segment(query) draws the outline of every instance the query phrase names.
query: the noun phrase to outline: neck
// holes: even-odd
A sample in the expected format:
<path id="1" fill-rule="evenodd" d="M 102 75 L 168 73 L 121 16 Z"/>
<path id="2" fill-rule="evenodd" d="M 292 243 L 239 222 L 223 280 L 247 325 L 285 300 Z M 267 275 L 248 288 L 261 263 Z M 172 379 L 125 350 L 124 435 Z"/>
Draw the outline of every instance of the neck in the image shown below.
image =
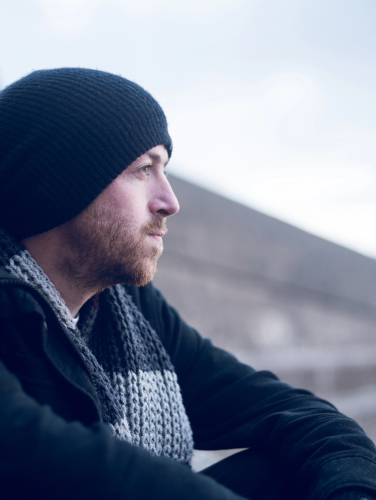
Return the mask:
<path id="1" fill-rule="evenodd" d="M 60 238 L 57 237 L 57 231 L 55 229 L 23 240 L 24 245 L 31 255 L 51 281 L 61 296 L 73 317 L 75 317 L 84 303 L 97 293 L 97 290 L 90 290 L 81 285 L 79 281 L 75 280 L 65 272 L 68 260 L 74 257 L 69 254 L 69 249 L 65 247 Z"/>

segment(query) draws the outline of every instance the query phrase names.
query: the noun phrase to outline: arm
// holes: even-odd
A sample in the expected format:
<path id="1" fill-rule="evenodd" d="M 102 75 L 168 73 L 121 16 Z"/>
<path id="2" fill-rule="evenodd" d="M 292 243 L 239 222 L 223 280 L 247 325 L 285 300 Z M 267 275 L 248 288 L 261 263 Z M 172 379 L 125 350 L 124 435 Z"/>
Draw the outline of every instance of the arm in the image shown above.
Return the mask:
<path id="1" fill-rule="evenodd" d="M 220 349 L 213 347 L 210 341 L 202 339 L 198 333 L 183 322 L 174 309 L 169 306 L 158 291 L 145 287 L 138 299 L 141 310 L 157 311 L 157 320 L 150 314 L 148 318 L 159 333 L 176 369 L 184 400 L 194 433 L 195 446 L 200 449 L 215 449 L 249 447 L 260 443 L 272 452 L 289 478 L 297 487 L 303 498 L 327 498 L 335 492 L 347 488 L 376 492 L 376 449 L 372 442 L 355 422 L 338 412 L 331 404 L 316 397 L 307 391 L 296 389 L 279 381 L 271 372 L 254 370 L 250 367 L 240 363 L 231 355 Z"/>

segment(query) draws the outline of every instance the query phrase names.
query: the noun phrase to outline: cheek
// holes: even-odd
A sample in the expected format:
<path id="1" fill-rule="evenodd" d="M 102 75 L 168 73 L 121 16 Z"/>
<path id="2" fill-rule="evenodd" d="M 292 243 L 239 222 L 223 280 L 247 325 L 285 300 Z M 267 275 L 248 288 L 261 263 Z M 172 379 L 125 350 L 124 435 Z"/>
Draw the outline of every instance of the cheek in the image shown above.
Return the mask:
<path id="1" fill-rule="evenodd" d="M 115 216 L 117 220 L 121 220 L 130 229 L 137 230 L 146 223 L 148 219 L 147 208 L 141 201 L 137 196 L 130 196 L 129 198 L 123 197 L 114 199 L 112 207 Z"/>
<path id="2" fill-rule="evenodd" d="M 128 198 L 122 198 L 121 200 L 117 200 L 116 207 L 118 211 L 119 215 L 121 215 L 125 218 L 135 221 L 141 221 L 145 220 L 146 212 L 147 212 L 146 207 L 137 196 L 132 196 Z"/>
<path id="3" fill-rule="evenodd" d="M 101 206 L 111 212 L 118 221 L 122 220 L 126 224 L 136 229 L 147 222 L 149 218 L 147 197 L 145 189 L 141 189 L 134 186 L 132 184 L 115 180 L 111 185 L 102 192 L 96 200 Z"/>

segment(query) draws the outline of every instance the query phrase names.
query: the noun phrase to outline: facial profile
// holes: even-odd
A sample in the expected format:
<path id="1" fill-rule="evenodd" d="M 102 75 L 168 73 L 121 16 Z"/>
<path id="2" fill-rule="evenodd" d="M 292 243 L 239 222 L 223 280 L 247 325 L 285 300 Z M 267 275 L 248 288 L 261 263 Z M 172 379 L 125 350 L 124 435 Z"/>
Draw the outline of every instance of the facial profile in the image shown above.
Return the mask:
<path id="1" fill-rule="evenodd" d="M 152 280 L 156 272 L 158 258 L 162 255 L 163 245 L 153 246 L 145 244 L 145 239 L 152 233 L 165 233 L 167 229 L 164 218 L 160 217 L 145 224 L 137 234 L 128 227 L 127 223 L 115 214 L 110 209 L 100 208 L 90 205 L 81 215 L 72 221 L 66 234 L 66 241 L 75 253 L 76 259 L 64 259 L 62 265 L 65 273 L 76 281 L 81 282 L 81 286 L 87 289 L 95 288 L 99 291 L 115 284 L 125 284 L 139 286 L 143 286 Z"/>
<path id="2" fill-rule="evenodd" d="M 162 238 L 166 231 L 166 217 L 177 212 L 179 206 L 165 175 L 164 169 L 168 159 L 166 149 L 162 146 L 157 146 L 136 160 L 112 183 L 78 216 L 60 227 L 65 250 L 60 261 L 60 271 L 84 288 L 99 291 L 118 283 L 139 286 L 144 286 L 154 277 L 157 267 L 157 261 L 163 250 Z"/>

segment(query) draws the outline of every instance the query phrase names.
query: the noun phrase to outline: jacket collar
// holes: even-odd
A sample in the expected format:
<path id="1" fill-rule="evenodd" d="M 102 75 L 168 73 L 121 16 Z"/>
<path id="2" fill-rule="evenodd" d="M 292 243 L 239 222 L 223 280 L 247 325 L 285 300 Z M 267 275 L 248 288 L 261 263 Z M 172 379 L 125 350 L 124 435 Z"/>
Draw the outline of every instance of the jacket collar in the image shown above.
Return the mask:
<path id="1" fill-rule="evenodd" d="M 41 316 L 42 330 L 42 340 L 44 351 L 49 359 L 61 375 L 76 388 L 80 390 L 87 395 L 94 404 L 97 413 L 100 419 L 100 404 L 97 394 L 79 354 L 64 332 L 53 310 L 41 294 L 30 285 L 8 272 L 4 267 L 0 266 L 0 286 L 10 286 L 25 289 L 32 295 L 36 302 L 34 311 Z"/>

